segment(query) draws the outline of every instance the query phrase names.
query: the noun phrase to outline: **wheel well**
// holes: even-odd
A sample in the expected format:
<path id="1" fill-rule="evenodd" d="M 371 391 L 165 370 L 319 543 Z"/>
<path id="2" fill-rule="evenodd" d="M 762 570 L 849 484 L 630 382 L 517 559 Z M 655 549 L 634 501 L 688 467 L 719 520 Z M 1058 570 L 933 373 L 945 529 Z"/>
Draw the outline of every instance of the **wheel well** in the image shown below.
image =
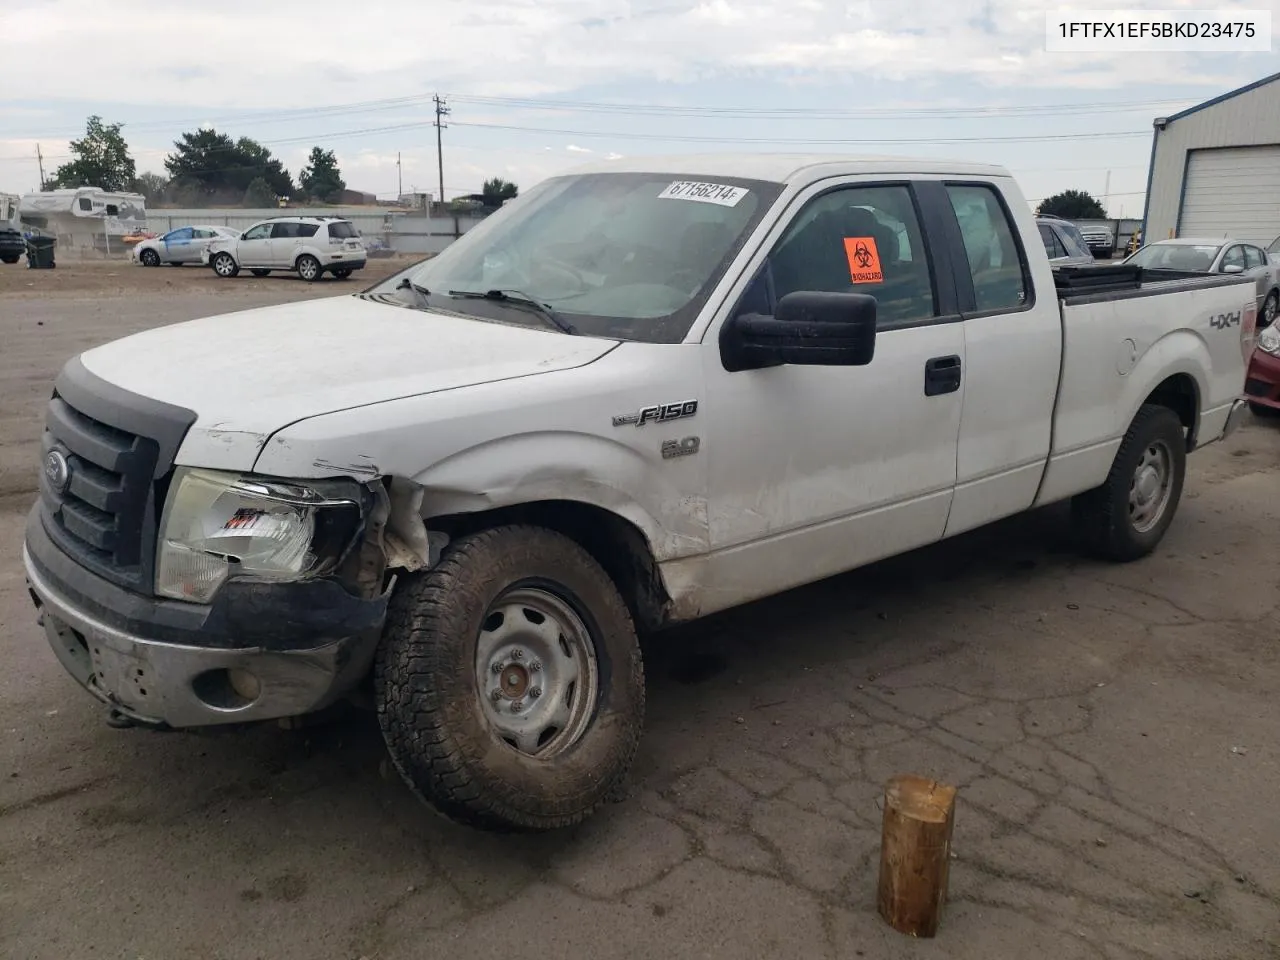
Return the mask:
<path id="1" fill-rule="evenodd" d="M 1154 405 L 1166 407 L 1176 413 L 1187 432 L 1187 446 L 1189 451 L 1194 448 L 1196 440 L 1195 433 L 1199 408 L 1199 392 L 1194 378 L 1187 374 L 1177 374 L 1169 377 L 1159 384 L 1144 401 L 1144 405 Z"/>
<path id="2" fill-rule="evenodd" d="M 527 524 L 548 528 L 572 539 L 597 561 L 617 586 L 638 627 L 644 630 L 655 630 L 667 622 L 670 600 L 648 542 L 642 531 L 629 521 L 600 507 L 573 501 L 537 501 L 488 511 L 427 518 L 426 527 L 441 531 L 454 538 L 497 526 L 512 524 Z"/>

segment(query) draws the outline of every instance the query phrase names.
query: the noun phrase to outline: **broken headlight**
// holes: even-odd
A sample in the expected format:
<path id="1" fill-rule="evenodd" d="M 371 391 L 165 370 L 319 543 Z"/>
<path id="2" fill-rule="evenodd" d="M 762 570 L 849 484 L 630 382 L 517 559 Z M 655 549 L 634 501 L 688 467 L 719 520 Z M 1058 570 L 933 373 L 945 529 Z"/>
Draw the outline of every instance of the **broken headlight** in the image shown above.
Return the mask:
<path id="1" fill-rule="evenodd" d="M 1257 345 L 1262 351 L 1274 356 L 1280 356 L 1280 330 L 1279 332 L 1274 325 L 1263 330 L 1258 336 Z"/>
<path id="2" fill-rule="evenodd" d="M 245 576 L 261 580 L 294 581 L 322 575 L 338 565 L 361 527 L 363 490 L 352 481 L 324 481 L 309 485 L 203 469 L 179 468 L 171 485 L 161 519 L 155 583 L 157 595 L 207 604 L 227 578 Z"/>

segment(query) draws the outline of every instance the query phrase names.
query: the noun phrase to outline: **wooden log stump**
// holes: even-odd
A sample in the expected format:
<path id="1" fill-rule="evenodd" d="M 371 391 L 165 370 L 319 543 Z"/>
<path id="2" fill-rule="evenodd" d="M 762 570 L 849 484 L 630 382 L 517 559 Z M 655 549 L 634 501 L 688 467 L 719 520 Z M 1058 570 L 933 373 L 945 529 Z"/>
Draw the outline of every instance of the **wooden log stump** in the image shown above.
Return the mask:
<path id="1" fill-rule="evenodd" d="M 878 897 L 878 912 L 898 932 L 920 937 L 932 937 L 936 934 L 947 892 L 956 788 L 919 776 L 904 775 L 891 778 L 885 789 Z"/>

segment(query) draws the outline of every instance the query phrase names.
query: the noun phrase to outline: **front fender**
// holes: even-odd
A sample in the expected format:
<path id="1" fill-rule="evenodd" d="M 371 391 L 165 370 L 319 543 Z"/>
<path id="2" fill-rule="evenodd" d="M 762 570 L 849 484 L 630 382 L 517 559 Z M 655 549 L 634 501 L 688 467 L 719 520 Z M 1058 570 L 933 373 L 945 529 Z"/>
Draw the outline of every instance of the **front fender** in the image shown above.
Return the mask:
<path id="1" fill-rule="evenodd" d="M 424 489 L 423 509 L 426 516 L 469 513 L 547 500 L 574 501 L 600 508 L 626 519 L 643 532 L 658 562 L 703 553 L 708 549 L 708 523 L 705 497 L 691 492 L 702 488 L 698 478 L 691 475 L 700 468 L 693 457 L 683 462 L 657 460 L 622 441 L 568 431 L 547 431 L 496 438 L 459 451 L 408 478 Z"/>

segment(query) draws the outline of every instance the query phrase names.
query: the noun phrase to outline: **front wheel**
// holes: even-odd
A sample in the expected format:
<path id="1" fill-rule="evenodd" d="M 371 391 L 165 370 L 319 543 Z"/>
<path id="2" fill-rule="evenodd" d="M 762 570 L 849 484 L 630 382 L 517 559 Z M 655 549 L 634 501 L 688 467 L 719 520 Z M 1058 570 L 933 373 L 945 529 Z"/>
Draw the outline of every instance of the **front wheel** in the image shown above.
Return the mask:
<path id="1" fill-rule="evenodd" d="M 505 830 L 546 830 L 580 823 L 619 788 L 634 757 L 643 725 L 645 680 L 633 621 L 615 585 L 593 558 L 572 540 L 542 527 L 506 526 L 464 537 L 452 543 L 436 567 L 405 579 L 393 599 L 374 671 L 379 720 L 392 761 L 416 793 L 448 818 L 477 827 Z"/>
<path id="2" fill-rule="evenodd" d="M 211 260 L 211 266 L 216 275 L 223 278 L 233 278 L 239 273 L 239 267 L 232 256 L 228 253 L 222 252 L 214 255 Z"/>
<path id="3" fill-rule="evenodd" d="M 1166 532 L 1176 512 L 1185 479 L 1186 440 L 1182 424 L 1174 411 L 1162 406 L 1144 405 L 1139 410 L 1122 441 L 1107 479 L 1100 487 L 1076 497 L 1072 505 L 1076 528 L 1090 552 L 1107 559 L 1123 562 L 1139 559 L 1154 550 Z"/>
<path id="4" fill-rule="evenodd" d="M 318 260 L 314 257 L 310 255 L 304 255 L 298 258 L 296 265 L 299 275 L 305 282 L 315 282 L 321 276 L 321 266 Z"/>
<path id="5" fill-rule="evenodd" d="M 161 261 L 157 252 L 150 249 L 146 249 L 139 254 L 139 259 L 142 264 L 147 267 L 158 267 Z"/>

